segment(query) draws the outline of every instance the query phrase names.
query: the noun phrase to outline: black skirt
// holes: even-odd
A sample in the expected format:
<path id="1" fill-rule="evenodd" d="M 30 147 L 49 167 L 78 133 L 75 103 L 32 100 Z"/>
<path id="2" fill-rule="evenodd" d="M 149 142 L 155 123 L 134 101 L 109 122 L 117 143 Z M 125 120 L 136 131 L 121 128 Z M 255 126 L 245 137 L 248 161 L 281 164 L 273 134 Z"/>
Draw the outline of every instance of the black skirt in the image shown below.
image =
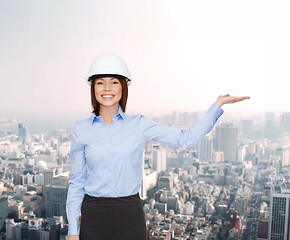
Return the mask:
<path id="1" fill-rule="evenodd" d="M 146 240 L 146 228 L 144 211 L 143 209 L 141 200 L 138 193 L 130 196 L 113 198 L 109 197 L 93 197 L 85 194 L 82 204 L 81 209 L 80 238 L 80 240 Z"/>

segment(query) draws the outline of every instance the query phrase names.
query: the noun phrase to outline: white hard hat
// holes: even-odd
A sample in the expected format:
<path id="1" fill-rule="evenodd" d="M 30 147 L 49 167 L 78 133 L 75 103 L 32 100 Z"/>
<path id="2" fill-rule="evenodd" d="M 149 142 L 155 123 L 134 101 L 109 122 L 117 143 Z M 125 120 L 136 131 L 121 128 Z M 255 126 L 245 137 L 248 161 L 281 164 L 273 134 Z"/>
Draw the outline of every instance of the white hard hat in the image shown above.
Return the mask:
<path id="1" fill-rule="evenodd" d="M 94 75 L 102 75 L 106 74 L 113 75 L 118 75 L 126 77 L 128 85 L 129 85 L 132 79 L 130 74 L 126 63 L 121 57 L 114 54 L 104 54 L 95 58 L 90 67 L 88 75 L 86 80 L 89 85 L 90 85 L 90 77 Z"/>

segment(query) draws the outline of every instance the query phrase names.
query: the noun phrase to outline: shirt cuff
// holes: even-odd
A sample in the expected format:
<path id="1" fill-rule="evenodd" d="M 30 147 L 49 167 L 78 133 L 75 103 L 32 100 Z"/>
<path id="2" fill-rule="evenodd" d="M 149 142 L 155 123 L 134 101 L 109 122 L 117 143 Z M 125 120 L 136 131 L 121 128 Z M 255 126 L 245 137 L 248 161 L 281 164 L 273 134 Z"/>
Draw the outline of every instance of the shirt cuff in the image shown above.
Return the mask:
<path id="1" fill-rule="evenodd" d="M 216 120 L 218 120 L 218 119 L 223 113 L 224 112 L 222 108 L 217 105 L 218 104 L 213 103 L 209 109 L 208 108 L 207 114 L 208 114 Z"/>
<path id="2" fill-rule="evenodd" d="M 68 230 L 68 236 L 73 235 L 79 235 L 79 225 L 76 221 L 76 223 L 69 223 Z"/>

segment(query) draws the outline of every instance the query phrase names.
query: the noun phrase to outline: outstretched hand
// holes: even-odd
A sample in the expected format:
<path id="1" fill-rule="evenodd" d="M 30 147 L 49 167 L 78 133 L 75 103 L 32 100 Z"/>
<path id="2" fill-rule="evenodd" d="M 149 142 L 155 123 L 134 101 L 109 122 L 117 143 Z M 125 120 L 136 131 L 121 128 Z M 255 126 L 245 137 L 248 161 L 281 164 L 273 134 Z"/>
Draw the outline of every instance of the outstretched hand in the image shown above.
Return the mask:
<path id="1" fill-rule="evenodd" d="M 222 105 L 227 104 L 234 103 L 242 101 L 246 99 L 250 99 L 250 97 L 249 96 L 239 97 L 231 96 L 228 94 L 224 95 L 220 95 L 217 99 L 215 103 L 216 104 L 221 107 Z"/>

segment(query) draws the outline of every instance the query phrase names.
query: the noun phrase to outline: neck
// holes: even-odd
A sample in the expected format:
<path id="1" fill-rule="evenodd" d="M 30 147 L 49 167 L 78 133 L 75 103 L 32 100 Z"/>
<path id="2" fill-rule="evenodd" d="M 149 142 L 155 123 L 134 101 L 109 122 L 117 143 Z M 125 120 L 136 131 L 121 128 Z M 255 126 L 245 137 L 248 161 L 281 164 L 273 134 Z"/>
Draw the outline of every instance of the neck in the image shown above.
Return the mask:
<path id="1" fill-rule="evenodd" d="M 119 104 L 116 104 L 112 106 L 104 106 L 100 105 L 100 108 L 99 115 L 102 116 L 103 121 L 108 124 L 108 125 L 112 123 L 113 119 L 113 116 L 117 114 L 118 114 L 119 106 Z"/>

